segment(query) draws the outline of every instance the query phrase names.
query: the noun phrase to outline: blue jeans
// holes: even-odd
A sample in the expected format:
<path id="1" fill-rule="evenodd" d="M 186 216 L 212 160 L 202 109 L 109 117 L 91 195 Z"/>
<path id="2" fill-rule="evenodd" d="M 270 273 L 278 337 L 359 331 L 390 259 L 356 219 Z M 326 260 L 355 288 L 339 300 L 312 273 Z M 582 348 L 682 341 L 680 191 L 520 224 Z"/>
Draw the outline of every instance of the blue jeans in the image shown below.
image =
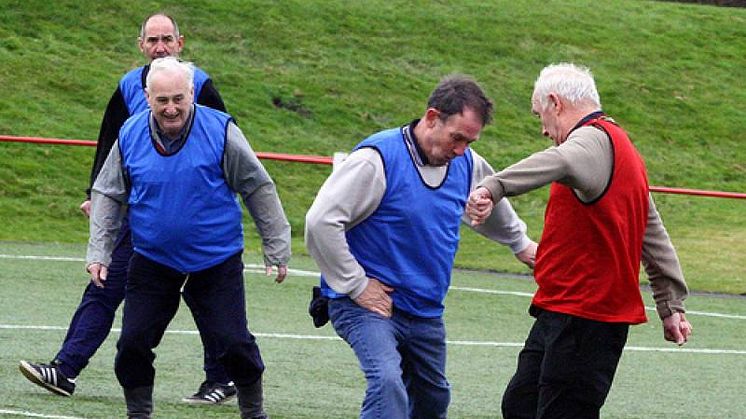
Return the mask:
<path id="1" fill-rule="evenodd" d="M 450 386 L 445 376 L 446 358 L 445 325 L 442 318 L 420 318 L 395 309 L 391 318 L 385 318 L 361 307 L 347 297 L 329 301 L 329 315 L 336 332 L 353 348 L 367 381 L 367 388 L 360 415 L 362 419 L 375 418 L 397 419 L 412 418 L 446 418 L 450 397 Z"/>

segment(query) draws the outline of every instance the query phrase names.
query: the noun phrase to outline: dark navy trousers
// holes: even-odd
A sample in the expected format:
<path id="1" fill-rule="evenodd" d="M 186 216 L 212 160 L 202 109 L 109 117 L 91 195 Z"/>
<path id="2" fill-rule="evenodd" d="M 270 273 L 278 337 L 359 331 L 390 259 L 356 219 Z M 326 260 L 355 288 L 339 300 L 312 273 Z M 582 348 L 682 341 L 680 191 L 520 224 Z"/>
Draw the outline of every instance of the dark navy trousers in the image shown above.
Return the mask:
<path id="1" fill-rule="evenodd" d="M 518 359 L 517 371 L 508 384 L 502 400 L 502 414 L 505 419 L 597 419 L 610 389 L 628 334 L 629 324 L 609 323 L 586 319 L 566 314 L 548 311 L 532 306 L 530 312 L 536 319 Z"/>
<path id="2" fill-rule="evenodd" d="M 88 365 L 89 361 L 106 339 L 112 327 L 116 311 L 124 298 L 129 265 L 133 250 L 129 225 L 126 216 L 115 243 L 104 288 L 98 288 L 90 281 L 84 292 L 80 303 L 73 316 L 61 348 L 55 358 L 62 362 L 61 369 L 67 377 L 76 377 Z M 200 332 L 204 348 L 204 370 L 208 381 L 226 383 L 230 380 L 222 365 L 216 359 L 216 351 Z M 183 295 L 188 306 L 193 306 L 189 296 Z"/>
<path id="3" fill-rule="evenodd" d="M 182 273 L 135 252 L 130 261 L 121 335 L 117 344 L 118 351 L 115 362 L 115 373 L 122 387 L 128 389 L 153 385 L 155 373 L 153 362 L 155 358 L 154 348 L 158 346 L 168 325 L 177 312 L 182 292 L 191 309 L 203 339 L 214 349 L 215 358 L 225 370 L 237 386 L 248 386 L 254 384 L 264 371 L 264 365 L 254 337 L 248 330 L 244 289 L 243 266 L 240 252 L 210 268 L 198 272 Z"/>

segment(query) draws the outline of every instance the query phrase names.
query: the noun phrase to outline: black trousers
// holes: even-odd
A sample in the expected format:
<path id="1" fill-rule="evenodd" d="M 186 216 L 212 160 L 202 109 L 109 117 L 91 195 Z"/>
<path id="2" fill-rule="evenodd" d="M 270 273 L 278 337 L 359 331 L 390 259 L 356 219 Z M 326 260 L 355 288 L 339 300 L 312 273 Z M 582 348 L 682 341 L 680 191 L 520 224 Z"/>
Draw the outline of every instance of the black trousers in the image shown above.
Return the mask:
<path id="1" fill-rule="evenodd" d="M 518 359 L 517 371 L 510 381 L 502 399 L 502 412 L 505 419 L 531 418 L 544 419 L 585 419 L 597 418 L 608 394 L 629 330 L 629 324 L 599 322 L 531 307 L 531 312 L 536 319 Z"/>
<path id="2" fill-rule="evenodd" d="M 175 315 L 180 302 L 182 290 L 205 341 L 209 342 L 215 349 L 217 359 L 224 367 L 230 378 L 239 386 L 249 386 L 261 377 L 264 367 L 254 336 L 249 332 L 247 324 L 242 261 L 239 253 L 210 268 L 187 275 L 149 259 L 136 252 L 130 261 L 128 281 L 126 287 L 121 336 L 117 343 L 117 353 L 115 361 L 115 372 L 121 386 L 126 389 L 153 385 L 155 372 L 152 361 L 156 358 L 153 350 L 160 342 L 168 325 Z"/>

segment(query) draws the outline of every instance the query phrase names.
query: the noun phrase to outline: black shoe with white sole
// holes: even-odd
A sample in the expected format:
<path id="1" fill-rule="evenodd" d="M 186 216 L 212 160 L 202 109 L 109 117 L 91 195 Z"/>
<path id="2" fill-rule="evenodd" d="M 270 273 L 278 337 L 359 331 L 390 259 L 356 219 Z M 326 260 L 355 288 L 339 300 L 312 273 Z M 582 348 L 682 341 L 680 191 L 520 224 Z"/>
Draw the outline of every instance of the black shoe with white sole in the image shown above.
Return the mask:
<path id="1" fill-rule="evenodd" d="M 57 361 L 53 361 L 49 364 L 36 364 L 21 360 L 19 367 L 21 373 L 30 381 L 42 387 L 55 394 L 68 397 L 74 393 L 75 387 L 75 381 L 67 377 L 61 372 Z"/>
<path id="2" fill-rule="evenodd" d="M 183 398 L 181 402 L 192 404 L 220 404 L 235 397 L 237 393 L 236 387 L 232 382 L 225 384 L 205 381 L 200 386 L 197 392 L 192 395 Z"/>

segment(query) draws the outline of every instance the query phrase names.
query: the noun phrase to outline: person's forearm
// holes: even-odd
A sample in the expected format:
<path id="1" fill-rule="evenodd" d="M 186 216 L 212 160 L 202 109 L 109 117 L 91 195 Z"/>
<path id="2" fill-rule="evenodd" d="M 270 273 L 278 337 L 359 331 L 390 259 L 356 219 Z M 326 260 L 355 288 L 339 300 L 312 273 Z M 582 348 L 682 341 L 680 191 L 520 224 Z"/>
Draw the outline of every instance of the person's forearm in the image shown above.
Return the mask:
<path id="1" fill-rule="evenodd" d="M 99 263 L 108 266 L 110 262 L 115 240 L 121 227 L 123 211 L 122 204 L 111 198 L 103 194 L 99 193 L 94 189 L 91 196 L 92 204 L 92 209 L 90 219 L 90 235 L 87 249 L 86 264 Z"/>
<path id="2" fill-rule="evenodd" d="M 480 234 L 494 241 L 509 247 L 514 254 L 520 252 L 530 245 L 532 241 L 527 235 L 527 228 L 525 222 L 522 221 L 515 212 L 507 199 L 500 199 L 490 215 L 483 224 L 472 226 L 467 215 L 462 218 L 462 222 Z"/>
<path id="3" fill-rule="evenodd" d="M 651 196 L 649 200 L 648 221 L 643 243 L 642 261 L 649 279 L 659 318 L 665 318 L 676 312 L 684 312 L 684 301 L 688 295 L 688 290 L 677 254 L 653 201 Z"/>
<path id="4" fill-rule="evenodd" d="M 273 183 L 268 183 L 253 192 L 244 202 L 252 217 L 262 240 L 265 264 L 269 266 L 278 265 L 282 266 L 287 265 L 291 255 L 291 229 Z"/>
<path id="5" fill-rule="evenodd" d="M 493 202 L 499 202 L 503 197 L 520 195 L 566 177 L 568 169 L 562 157 L 553 147 L 530 156 L 493 175 L 486 177 L 477 186 L 487 188 L 491 193 Z"/>
<path id="6" fill-rule="evenodd" d="M 582 127 L 572 133 L 563 144 L 536 153 L 486 179 L 480 184 L 489 190 L 495 203 L 504 196 L 516 196 L 552 183 L 557 182 L 574 189 L 583 201 L 589 202 L 600 196 L 608 184 L 613 166 L 613 149 L 607 135 L 601 130 L 591 127 Z"/>
<path id="7" fill-rule="evenodd" d="M 344 233 L 344 227 L 339 221 L 315 212 L 313 206 L 306 217 L 305 243 L 309 253 L 316 262 L 328 285 L 335 291 L 342 294 L 346 294 L 352 298 L 357 298 L 366 288 L 368 280 L 364 270 L 350 252 Z"/>

